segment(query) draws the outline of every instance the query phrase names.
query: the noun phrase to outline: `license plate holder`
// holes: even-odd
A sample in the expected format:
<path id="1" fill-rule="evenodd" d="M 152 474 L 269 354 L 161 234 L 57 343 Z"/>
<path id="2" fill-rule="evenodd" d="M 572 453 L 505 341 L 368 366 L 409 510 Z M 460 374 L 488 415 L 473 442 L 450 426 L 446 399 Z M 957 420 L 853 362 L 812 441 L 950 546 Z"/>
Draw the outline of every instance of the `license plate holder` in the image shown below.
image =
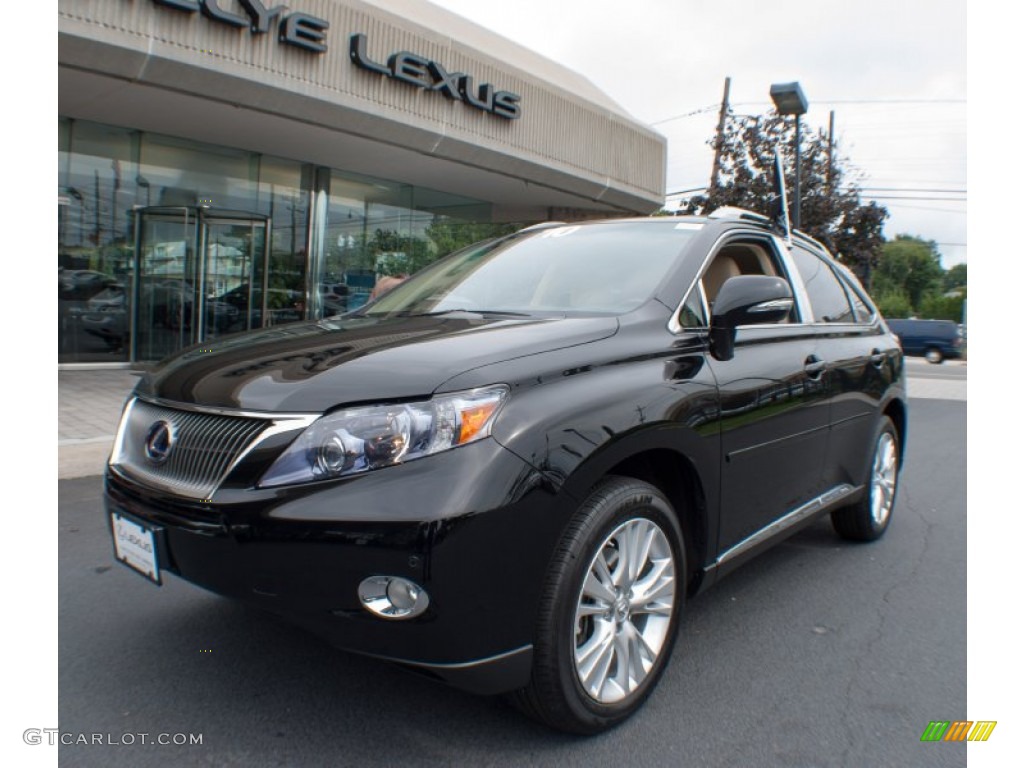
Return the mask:
<path id="1" fill-rule="evenodd" d="M 115 559 L 158 585 L 162 584 L 161 570 L 159 565 L 158 542 L 160 530 L 138 519 L 119 512 L 111 512 L 111 530 L 113 539 Z"/>

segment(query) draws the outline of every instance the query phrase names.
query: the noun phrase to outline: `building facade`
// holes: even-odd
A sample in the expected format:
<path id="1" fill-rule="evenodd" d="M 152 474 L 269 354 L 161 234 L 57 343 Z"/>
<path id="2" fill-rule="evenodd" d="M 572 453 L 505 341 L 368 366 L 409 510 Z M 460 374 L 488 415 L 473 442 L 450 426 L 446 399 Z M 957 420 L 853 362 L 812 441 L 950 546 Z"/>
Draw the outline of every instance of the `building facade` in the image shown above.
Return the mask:
<path id="1" fill-rule="evenodd" d="M 354 309 L 366 300 L 381 275 L 409 273 L 459 245 L 505 228 L 546 220 L 644 214 L 657 210 L 665 196 L 665 140 L 632 118 L 586 79 L 466 20 L 420 0 L 301 0 L 292 7 L 252 0 L 59 0 L 59 362 L 133 364 L 157 360 L 185 346 L 241 330 Z"/>

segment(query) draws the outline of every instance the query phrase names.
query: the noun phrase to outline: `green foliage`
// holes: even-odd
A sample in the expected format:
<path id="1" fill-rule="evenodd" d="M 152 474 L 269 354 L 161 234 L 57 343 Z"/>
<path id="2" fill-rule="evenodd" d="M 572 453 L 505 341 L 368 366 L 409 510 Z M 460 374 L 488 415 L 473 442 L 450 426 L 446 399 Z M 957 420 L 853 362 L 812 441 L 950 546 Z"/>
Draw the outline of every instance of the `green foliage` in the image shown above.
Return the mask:
<path id="1" fill-rule="evenodd" d="M 923 300 L 928 297 L 939 295 L 942 289 L 944 273 L 935 243 L 907 235 L 898 235 L 895 239 L 883 245 L 881 256 L 871 278 L 872 293 L 878 297 L 898 292 L 908 299 L 915 312 L 920 314 Z"/>
<path id="2" fill-rule="evenodd" d="M 889 212 L 874 203 L 862 204 L 856 187 L 848 177 L 846 159 L 834 153 L 830 169 L 828 157 L 828 139 L 825 133 L 808 133 L 801 135 L 801 229 L 820 241 L 863 280 L 874 265 L 883 242 L 882 226 Z M 721 172 L 716 184 L 709 188 L 705 196 L 691 199 L 690 211 L 708 213 L 722 206 L 737 206 L 768 215 L 773 194 L 771 178 L 775 151 L 779 152 L 783 160 L 787 180 L 792 184 L 794 177 L 794 120 L 774 113 L 757 116 L 737 115 L 729 111 L 722 135 L 708 142 L 721 152 Z M 787 195 L 793 200 L 791 188 Z"/>
<path id="3" fill-rule="evenodd" d="M 963 320 L 963 304 L 967 294 L 963 296 L 955 296 L 933 295 L 923 299 L 918 314 L 921 318 L 949 320 L 959 323 Z"/>
<path id="4" fill-rule="evenodd" d="M 943 291 L 948 292 L 962 288 L 966 289 L 967 285 L 967 264 L 956 264 L 947 270 L 943 279 Z"/>
<path id="5" fill-rule="evenodd" d="M 512 233 L 527 225 L 520 223 L 503 223 L 463 221 L 447 217 L 436 217 L 425 233 L 433 244 L 436 259 L 473 243 Z"/>
<path id="6" fill-rule="evenodd" d="M 367 251 L 373 260 L 372 266 L 378 274 L 385 275 L 411 274 L 431 262 L 434 258 L 425 239 L 400 234 L 393 230 L 383 230 L 378 228 L 367 244 Z"/>
<path id="7" fill-rule="evenodd" d="M 879 311 L 883 317 L 890 318 L 905 318 L 910 317 L 913 313 L 913 309 L 905 294 L 898 292 L 890 292 L 877 297 L 875 302 Z"/>

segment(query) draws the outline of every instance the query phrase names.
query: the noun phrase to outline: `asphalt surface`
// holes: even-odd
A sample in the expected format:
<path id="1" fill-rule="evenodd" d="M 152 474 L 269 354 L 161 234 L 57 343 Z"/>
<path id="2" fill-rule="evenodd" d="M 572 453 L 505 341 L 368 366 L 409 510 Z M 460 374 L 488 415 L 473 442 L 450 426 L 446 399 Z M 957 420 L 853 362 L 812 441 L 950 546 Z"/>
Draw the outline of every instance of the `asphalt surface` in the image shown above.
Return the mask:
<path id="1" fill-rule="evenodd" d="M 215 596 L 168 575 L 159 589 L 114 561 L 102 514 L 100 478 L 66 480 L 59 483 L 59 724 L 62 734 L 102 734 L 103 741 L 135 741 L 131 744 L 79 744 L 59 747 L 60 764 L 79 766 L 384 766 L 399 765 L 550 766 L 965 766 L 966 744 L 920 742 L 929 720 L 961 720 L 966 714 L 966 402 L 913 399 L 908 453 L 893 521 L 885 538 L 873 544 L 851 545 L 836 538 L 826 518 L 755 560 L 688 604 L 672 662 L 654 695 L 636 717 L 610 733 L 586 740 L 557 734 L 522 717 L 500 699 L 476 698 L 380 663 L 340 652 L 282 621 Z M 201 734 L 201 746 L 141 744 L 143 732 L 153 741 L 161 734 Z"/>

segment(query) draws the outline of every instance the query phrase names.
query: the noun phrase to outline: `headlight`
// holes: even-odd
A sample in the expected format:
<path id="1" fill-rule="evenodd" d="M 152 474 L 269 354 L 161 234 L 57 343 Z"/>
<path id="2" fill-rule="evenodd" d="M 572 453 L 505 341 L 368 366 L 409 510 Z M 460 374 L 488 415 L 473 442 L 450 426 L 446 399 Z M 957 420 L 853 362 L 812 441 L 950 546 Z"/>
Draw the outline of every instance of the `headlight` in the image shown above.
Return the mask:
<path id="1" fill-rule="evenodd" d="M 351 408 L 331 413 L 320 418 L 303 431 L 262 477 L 258 486 L 265 487 L 331 479 L 392 465 L 440 452 L 487 437 L 499 408 L 508 395 L 508 388 L 503 385 L 434 397 L 424 402 Z"/>

